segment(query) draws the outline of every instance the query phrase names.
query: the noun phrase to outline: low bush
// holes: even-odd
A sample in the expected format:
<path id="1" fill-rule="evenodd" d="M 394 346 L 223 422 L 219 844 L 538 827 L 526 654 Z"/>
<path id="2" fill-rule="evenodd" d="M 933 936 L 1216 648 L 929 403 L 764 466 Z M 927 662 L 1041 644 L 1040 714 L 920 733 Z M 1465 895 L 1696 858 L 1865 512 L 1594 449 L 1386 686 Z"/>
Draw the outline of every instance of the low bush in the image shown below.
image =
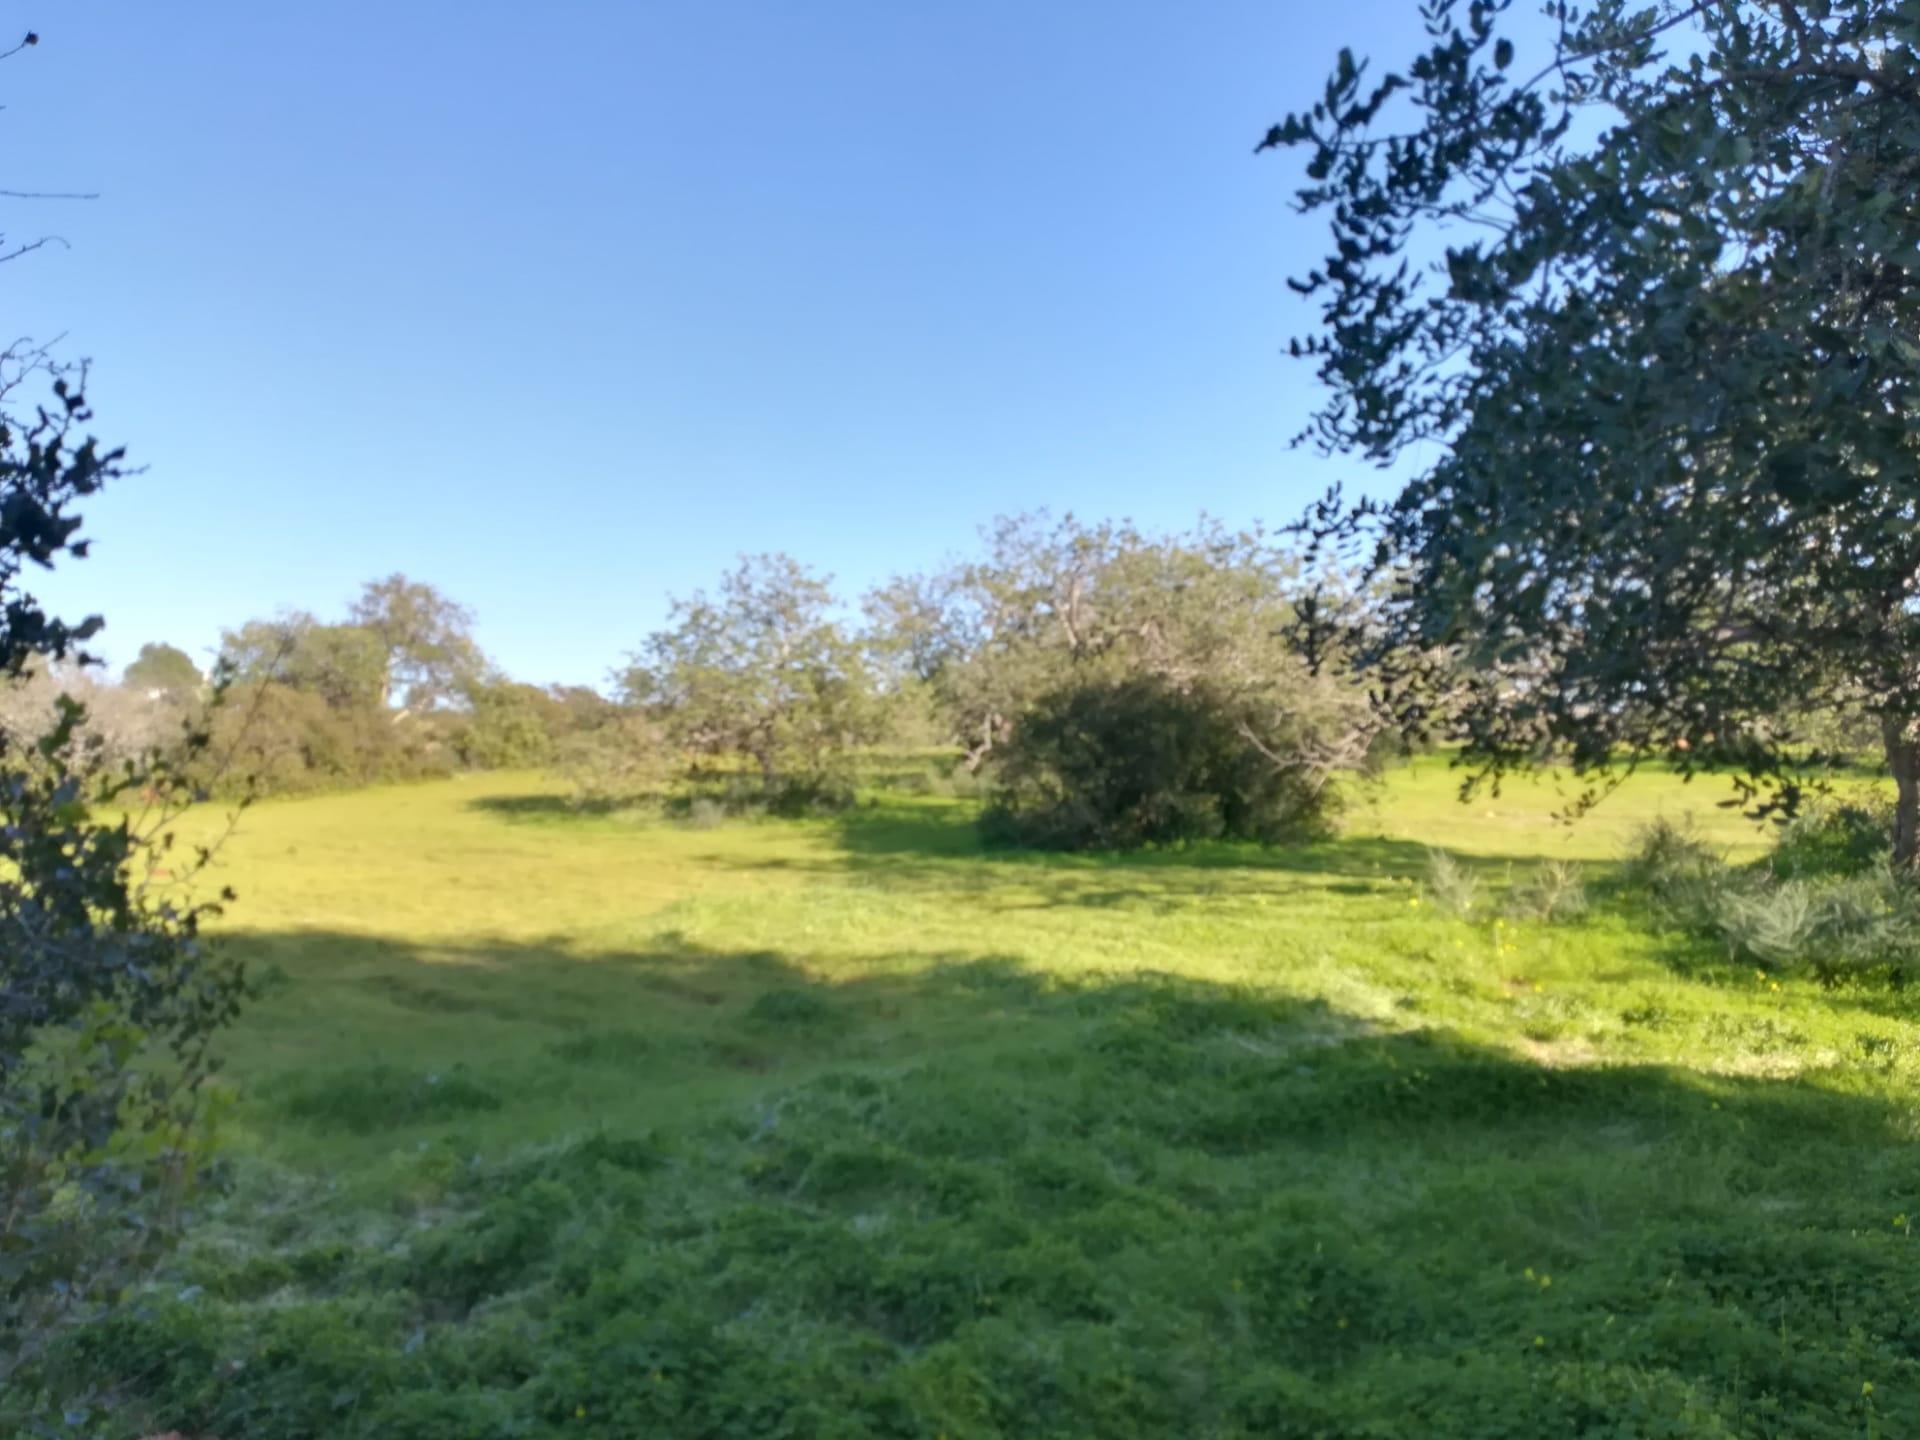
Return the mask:
<path id="1" fill-rule="evenodd" d="M 1630 886 L 1650 892 L 1658 898 L 1677 896 L 1724 869 L 1723 860 L 1699 837 L 1690 823 L 1676 823 L 1662 816 L 1638 829 L 1624 866 L 1624 877 Z"/>
<path id="2" fill-rule="evenodd" d="M 1783 830 L 1769 863 L 1774 873 L 1784 879 L 1863 875 L 1891 863 L 1892 804 L 1875 798 L 1820 801 L 1800 812 Z"/>
<path id="3" fill-rule="evenodd" d="M 1475 909 L 1479 896 L 1479 878 L 1444 850 L 1430 849 L 1427 853 L 1426 875 L 1423 888 L 1430 902 L 1444 912 L 1463 919 L 1469 918 Z"/>
<path id="4" fill-rule="evenodd" d="M 658 792 L 669 774 L 670 760 L 658 731 L 637 714 L 625 711 L 606 723 L 566 736 L 556 746 L 555 767 L 571 787 L 573 804 L 579 809 L 604 810 L 635 804 Z"/>
<path id="5" fill-rule="evenodd" d="M 1549 923 L 1561 923 L 1578 918 L 1586 913 L 1589 907 L 1589 898 L 1583 873 L 1579 865 L 1568 861 L 1548 860 L 1536 867 L 1511 888 L 1508 898 L 1508 909 L 1518 918 Z"/>
<path id="6" fill-rule="evenodd" d="M 1828 983 L 1871 978 L 1900 984 L 1920 971 L 1920 888 L 1890 868 L 1884 818 L 1875 806 L 1852 803 L 1815 809 L 1790 822 L 1767 861 L 1747 869 L 1729 866 L 1689 833 L 1662 820 L 1643 832 L 1623 871 L 1629 891 L 1644 895 L 1664 922 L 1719 942 L 1729 959 L 1780 973 L 1805 973 Z"/>

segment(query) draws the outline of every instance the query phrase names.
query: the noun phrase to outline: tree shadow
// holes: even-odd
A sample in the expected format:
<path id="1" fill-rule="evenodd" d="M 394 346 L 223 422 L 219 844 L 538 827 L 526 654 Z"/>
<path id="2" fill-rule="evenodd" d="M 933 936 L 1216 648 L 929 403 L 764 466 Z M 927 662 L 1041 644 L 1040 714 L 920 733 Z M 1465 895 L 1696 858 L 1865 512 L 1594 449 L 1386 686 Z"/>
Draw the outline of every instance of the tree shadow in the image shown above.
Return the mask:
<path id="1" fill-rule="evenodd" d="M 611 800 L 581 799 L 556 792 L 526 794 L 486 795 L 469 798 L 465 803 L 466 808 L 507 821 L 530 824 L 565 825 L 578 824 L 624 813 L 644 813 L 658 809 L 662 797 L 647 795 Z"/>
<path id="2" fill-rule="evenodd" d="M 178 1364 L 201 1364 L 212 1333 L 241 1360 L 216 1389 L 153 1382 L 152 1393 L 200 1397 L 165 1423 L 227 1434 L 246 1415 L 274 1414 L 279 1434 L 323 1433 L 345 1386 L 365 1434 L 445 1390 L 478 1396 L 517 1426 L 561 1415 L 583 1434 L 805 1432 L 808 1414 L 934 1434 L 969 1404 L 973 1434 L 1135 1435 L 1326 1433 L 1482 1435 L 1497 1416 L 1514 1433 L 1617 1435 L 1628 1414 L 1696 1418 L 1669 1433 L 1762 1433 L 1769 1413 L 1860 1429 L 1867 1394 L 1881 1434 L 1920 1433 L 1920 1278 L 1902 1222 L 1920 1183 L 1907 1094 L 1848 1073 L 1773 1080 L 1642 1065 L 1554 1064 L 1438 1029 L 1387 1029 L 1322 1002 L 1159 974 L 1060 977 L 997 955 L 922 954 L 831 976 L 777 950 L 713 951 L 666 931 L 633 948 L 588 951 L 563 942 L 414 945 L 361 936 L 296 931 L 236 939 L 256 965 L 278 975 L 231 1069 L 266 1152 L 297 1168 L 370 1175 L 358 1204 L 405 1215 L 405 1249 L 332 1259 L 316 1279 L 283 1265 L 253 1309 L 230 1234 L 202 1276 L 208 1310 Z M 332 1315 L 344 1304 L 374 1318 L 362 1377 L 313 1381 L 340 1352 L 285 1343 L 301 1314 Z M 515 1365 L 476 1365 L 505 1318 L 515 1326 Z M 295 1259 L 316 1241 L 282 1219 L 276 1244 Z M 699 1376 L 664 1388 L 648 1374 Z"/>

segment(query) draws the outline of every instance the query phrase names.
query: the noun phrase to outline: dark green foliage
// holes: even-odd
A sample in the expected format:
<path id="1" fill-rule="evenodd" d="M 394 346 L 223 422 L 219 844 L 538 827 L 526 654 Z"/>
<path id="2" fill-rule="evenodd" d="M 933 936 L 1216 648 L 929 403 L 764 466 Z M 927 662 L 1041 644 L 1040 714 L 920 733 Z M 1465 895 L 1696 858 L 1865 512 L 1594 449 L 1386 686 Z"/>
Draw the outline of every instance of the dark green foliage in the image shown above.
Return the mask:
<path id="1" fill-rule="evenodd" d="M 1647 903 L 1659 918 L 1715 942 L 1729 959 L 1774 974 L 1808 973 L 1826 982 L 1905 983 L 1920 974 L 1920 888 L 1890 865 L 1890 823 L 1885 807 L 1852 803 L 1823 805 L 1788 824 L 1775 851 L 1764 864 L 1740 869 L 1727 865 L 1687 833 L 1665 823 L 1648 829 L 1622 871 L 1629 902 Z"/>
<path id="2" fill-rule="evenodd" d="M 555 767 L 573 787 L 573 804 L 584 810 L 605 810 L 633 804 L 653 795 L 671 775 L 673 759 L 660 728 L 632 709 L 620 707 L 599 722 L 570 732 L 555 744 Z"/>
<path id="3" fill-rule="evenodd" d="M 1804 810 L 1785 826 L 1770 860 L 1773 871 L 1785 878 L 1863 875 L 1888 865 L 1892 859 L 1891 844 L 1894 819 L 1891 806 L 1879 801 L 1823 799 Z"/>
<path id="4" fill-rule="evenodd" d="M 206 683 L 205 677 L 185 652 L 171 645 L 155 643 L 143 644 L 135 660 L 127 665 L 123 679 L 129 689 L 150 694 L 158 694 L 178 703 L 198 697 Z"/>
<path id="5" fill-rule="evenodd" d="M 385 712 L 385 651 L 376 634 L 359 626 L 322 624 L 310 615 L 297 613 L 270 621 L 252 621 L 223 635 L 221 661 L 236 682 L 245 685 L 274 685 L 313 696 L 335 710 Z"/>
<path id="6" fill-rule="evenodd" d="M 465 1113 L 498 1109 L 502 1102 L 497 1094 L 460 1067 L 446 1073 L 418 1073 L 390 1065 L 334 1073 L 302 1085 L 277 1100 L 287 1117 L 328 1130 L 367 1134 L 409 1125 L 448 1119 Z"/>
<path id="7" fill-rule="evenodd" d="M 458 766 L 458 755 L 447 730 L 431 717 L 401 716 L 367 703 L 332 704 L 319 692 L 272 681 L 236 686 L 210 720 L 210 743 L 192 763 L 192 771 L 205 787 L 218 793 L 255 795 L 286 794 L 450 775 Z"/>
<path id="8" fill-rule="evenodd" d="M 1298 717 L 1201 683 L 1181 687 L 1155 676 L 1072 685 L 1040 699 L 996 753 L 994 803 L 985 820 L 991 832 L 1022 843 L 1052 848 L 1121 848 L 1223 838 L 1269 843 L 1324 834 L 1331 823 L 1333 792 L 1311 766 L 1309 727 Z"/>
<path id="9" fill-rule="evenodd" d="M 808 1029 L 830 1026 L 841 1018 L 834 1006 L 813 989 L 784 989 L 770 991 L 757 998 L 748 1009 L 748 1019 L 752 1024 L 775 1027 Z"/>
<path id="10" fill-rule="evenodd" d="M 203 868 L 206 852 L 173 854 L 170 825 L 190 794 L 179 773 L 145 756 L 127 759 L 104 779 L 83 741 L 84 708 L 61 696 L 51 727 L 24 733 L 0 727 L 0 1392 L 16 1425 L 42 1419 L 62 1385 L 21 1386 L 16 1375 L 70 1324 L 103 1314 L 122 1287 L 141 1276 L 172 1237 L 206 1155 L 202 1087 L 212 1070 L 209 1041 L 235 1012 L 243 990 L 239 966 L 209 950 L 198 931 L 215 906 L 157 878 L 158 871 L 182 881 Z M 0 355 L 0 394 L 16 403 L 36 384 L 46 392 L 28 419 L 0 413 L 0 680 L 13 681 L 32 663 L 72 657 L 100 623 L 55 620 L 18 586 L 23 567 L 84 556 L 76 505 L 120 474 L 118 454 L 81 435 L 90 417 L 77 385 L 40 352 Z"/>
<path id="11" fill-rule="evenodd" d="M 471 636 L 469 612 L 435 590 L 397 575 L 367 585 L 350 610 L 352 624 L 326 624 L 303 612 L 246 624 L 224 636 L 223 664 L 235 687 L 227 707 L 213 717 L 214 743 L 199 766 L 202 783 L 211 789 L 255 795 L 298 792 L 443 776 L 460 769 L 535 768 L 558 762 L 568 770 L 624 771 L 632 766 L 604 758 L 635 737 L 630 713 L 584 687 L 541 687 L 511 681 L 493 670 Z M 606 786 L 588 786 L 597 797 Z"/>
<path id="12" fill-rule="evenodd" d="M 467 693 L 469 711 L 456 741 L 463 762 L 474 768 L 532 768 L 547 765 L 555 756 L 557 734 L 564 716 L 557 701 L 538 687 L 504 680 L 495 680 L 472 685 Z"/>
<path id="13" fill-rule="evenodd" d="M 1920 209 L 1906 202 L 1920 180 L 1920 18 L 1905 0 L 1788 4 L 1561 3 L 1535 32 L 1505 26 L 1507 4 L 1441 2 L 1423 8 L 1431 44 L 1408 67 L 1374 79 L 1345 51 L 1318 102 L 1274 127 L 1260 147 L 1303 147 L 1309 155 L 1300 206 L 1329 218 L 1330 254 L 1295 287 L 1320 304 L 1322 327 L 1297 344 L 1332 391 L 1309 433 L 1320 445 L 1387 461 L 1419 443 L 1440 442 L 1397 500 L 1310 521 L 1326 541 L 1359 539 L 1391 594 L 1362 624 L 1385 649 L 1375 677 L 1414 728 L 1449 727 L 1492 772 L 1563 753 L 1585 772 L 1659 755 L 1686 769 L 1731 769 L 1761 811 L 1798 800 L 1802 716 L 1839 716 L 1830 730 L 1875 732 L 1901 792 L 1892 851 L 1903 867 L 1920 860 L 1920 525 Z"/>

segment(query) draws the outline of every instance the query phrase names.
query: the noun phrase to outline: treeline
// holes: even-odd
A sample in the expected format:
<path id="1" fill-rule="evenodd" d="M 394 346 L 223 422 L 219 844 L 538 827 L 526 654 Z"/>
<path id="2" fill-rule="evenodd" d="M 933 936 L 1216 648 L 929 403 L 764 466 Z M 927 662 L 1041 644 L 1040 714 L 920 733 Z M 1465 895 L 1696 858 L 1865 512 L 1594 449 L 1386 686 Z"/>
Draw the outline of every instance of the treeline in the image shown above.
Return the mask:
<path id="1" fill-rule="evenodd" d="M 1318 652 L 1300 602 L 1307 580 L 1297 556 L 1265 534 L 1204 524 L 1185 534 L 1155 536 L 1128 525 L 1029 515 L 995 521 L 978 556 L 888 581 L 849 609 L 823 578 L 786 556 L 747 557 L 710 592 L 682 600 L 615 678 L 624 724 L 583 735 L 570 755 L 585 798 L 607 804 L 668 779 L 730 783 L 730 794 L 786 810 L 839 803 L 850 795 L 852 754 L 875 743 L 943 744 L 992 788 L 988 823 L 1014 839 L 1061 846 L 1115 846 L 1217 836 L 1269 839 L 1324 829 L 1338 804 L 1337 778 L 1375 763 L 1383 731 L 1363 691 L 1340 677 L 1339 656 Z"/>
<path id="2" fill-rule="evenodd" d="M 1178 535 L 1038 514 L 996 520 L 976 555 L 888 581 L 852 603 L 817 573 L 783 554 L 744 558 L 711 589 L 681 599 L 612 676 L 609 690 L 525 684 L 505 677 L 474 641 L 470 611 L 432 587 L 395 575 L 367 584 L 336 619 L 296 612 L 237 626 L 206 673 L 174 646 L 147 645 L 116 687 L 74 670 L 37 669 L 9 689 L 0 720 L 16 735 L 50 721 L 61 693 L 85 701 L 85 749 L 93 764 L 110 769 L 192 730 L 203 737 L 187 764 L 208 793 L 279 794 L 448 775 L 464 769 L 555 767 L 570 778 L 581 804 L 616 805 L 675 795 L 792 813 L 850 800 L 856 754 L 873 746 L 944 747 L 993 794 L 992 824 L 1021 839 L 1058 845 L 1122 845 L 1213 835 L 1267 839 L 1324 828 L 1337 805 L 1338 779 L 1376 764 L 1385 741 L 1372 707 L 1307 625 L 1301 602 L 1309 581 L 1296 554 L 1267 534 L 1205 523 Z"/>
<path id="3" fill-rule="evenodd" d="M 170 757 L 204 793 L 221 796 L 286 794 L 452 775 L 460 770 L 548 765 L 565 737 L 614 721 L 618 707 L 588 687 L 522 685 L 502 675 L 473 640 L 471 613 L 432 587 L 396 575 L 368 583 L 337 621 L 299 612 L 249 622 L 225 633 L 215 660 L 204 670 L 184 650 L 164 643 L 146 644 L 115 685 L 79 664 L 34 663 L 0 691 L 0 729 L 19 738 L 51 731 L 66 700 L 83 705 L 76 750 L 80 763 L 104 779 L 156 753 Z"/>

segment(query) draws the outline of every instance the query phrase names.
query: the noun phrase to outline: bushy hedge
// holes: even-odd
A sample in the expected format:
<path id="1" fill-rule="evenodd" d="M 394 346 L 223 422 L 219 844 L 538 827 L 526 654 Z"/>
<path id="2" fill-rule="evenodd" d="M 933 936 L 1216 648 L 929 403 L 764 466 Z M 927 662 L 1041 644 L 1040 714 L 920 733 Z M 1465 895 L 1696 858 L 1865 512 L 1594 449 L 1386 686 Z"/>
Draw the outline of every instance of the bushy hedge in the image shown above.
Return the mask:
<path id="1" fill-rule="evenodd" d="M 211 741 L 194 761 L 197 777 L 206 789 L 221 793 L 289 794 L 450 775 L 459 767 L 460 757 L 446 723 L 434 714 L 408 715 L 369 706 L 334 706 L 318 693 L 272 682 L 235 688 L 210 713 Z"/>
<path id="2" fill-rule="evenodd" d="M 995 795 L 984 822 L 995 838 L 1051 849 L 1125 848 L 1213 839 L 1237 839 L 1271 843 L 1326 834 L 1335 815 L 1336 791 L 1311 761 L 1310 725 L 1304 716 L 1202 683 L 1183 686 L 1153 675 L 1068 685 L 1043 697 L 994 756 Z"/>

